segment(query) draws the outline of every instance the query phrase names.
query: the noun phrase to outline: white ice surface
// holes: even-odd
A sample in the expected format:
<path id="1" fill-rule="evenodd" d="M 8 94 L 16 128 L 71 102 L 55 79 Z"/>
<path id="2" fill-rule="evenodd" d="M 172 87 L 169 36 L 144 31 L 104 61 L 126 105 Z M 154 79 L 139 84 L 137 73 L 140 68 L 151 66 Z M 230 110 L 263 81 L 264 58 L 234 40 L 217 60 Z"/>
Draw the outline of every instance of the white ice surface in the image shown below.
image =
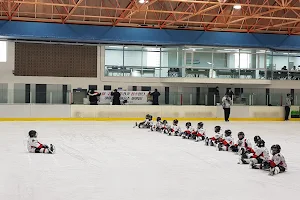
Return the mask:
<path id="1" fill-rule="evenodd" d="M 221 125 L 223 130 L 230 128 L 236 137 L 237 131 L 244 131 L 253 142 L 253 137 L 258 134 L 265 140 L 268 147 L 275 143 L 279 143 L 286 158 L 288 166 L 288 172 L 272 177 L 268 176 L 267 172 L 249 169 L 247 165 L 237 165 L 237 156 L 229 152 L 218 152 L 212 147 L 204 146 L 203 142 L 197 143 L 191 140 L 184 140 L 179 137 L 169 136 L 147 130 L 133 129 L 133 122 L 2 122 L 0 126 L 1 133 L 0 146 L 0 200 L 158 200 L 192 200 L 196 199 L 211 200 L 232 200 L 236 199 L 251 200 L 281 200 L 298 199 L 300 194 L 300 158 L 299 153 L 300 135 L 299 131 L 300 126 L 299 122 L 267 122 L 263 123 L 253 122 L 204 122 L 208 135 L 212 135 L 214 125 Z M 27 133 L 32 128 L 39 132 L 38 139 L 45 144 L 54 143 L 58 151 L 55 155 L 27 153 L 26 145 Z"/>

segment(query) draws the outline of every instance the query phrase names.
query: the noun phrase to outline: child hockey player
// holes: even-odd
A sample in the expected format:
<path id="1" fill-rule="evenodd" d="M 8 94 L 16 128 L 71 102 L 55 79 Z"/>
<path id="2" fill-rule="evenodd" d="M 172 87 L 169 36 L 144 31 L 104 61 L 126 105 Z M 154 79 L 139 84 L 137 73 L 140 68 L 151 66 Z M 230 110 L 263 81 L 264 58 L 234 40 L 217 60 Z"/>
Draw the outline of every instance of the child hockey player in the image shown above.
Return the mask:
<path id="1" fill-rule="evenodd" d="M 221 131 L 221 127 L 219 126 L 215 126 L 215 136 L 211 138 L 206 137 L 205 141 L 205 145 L 208 146 L 208 145 L 213 146 L 219 142 L 223 137 L 223 135 L 219 132 Z"/>
<path id="2" fill-rule="evenodd" d="M 260 139 L 261 140 L 257 141 L 256 146 L 253 150 L 255 152 L 251 155 L 250 159 L 249 164 L 250 162 L 250 168 L 256 169 L 260 169 L 263 167 L 261 166 L 263 162 L 269 160 L 269 158 L 270 158 L 268 149 L 265 146 L 265 141 Z M 245 158 L 244 162 L 248 163 L 248 160 L 246 159 Z"/>
<path id="3" fill-rule="evenodd" d="M 169 130 L 168 134 L 171 136 L 172 135 L 177 136 L 181 136 L 182 132 L 181 134 L 181 129 L 179 125 L 178 126 L 178 121 L 176 118 L 174 121 L 173 119 L 173 124 Z"/>
<path id="4" fill-rule="evenodd" d="M 244 132 L 239 132 L 238 135 L 238 139 L 237 143 L 230 147 L 233 152 L 238 152 L 239 155 L 245 154 L 246 153 L 253 152 L 253 150 L 250 142 L 246 137 L 245 139 L 245 135 Z"/>
<path id="5" fill-rule="evenodd" d="M 281 152 L 281 148 L 280 145 L 276 144 L 271 146 L 271 152 L 272 156 L 271 160 L 265 161 L 263 164 L 263 168 L 265 169 L 269 168 L 270 172 L 269 171 L 269 175 L 274 176 L 272 175 L 277 175 L 277 174 L 285 172 L 287 169 L 287 165 L 284 156 L 279 152 Z"/>
<path id="6" fill-rule="evenodd" d="M 140 128 L 144 128 L 149 129 L 153 124 L 152 120 L 152 116 L 149 114 L 147 114 L 144 121 L 139 123 L 139 125 L 136 121 L 135 127 L 138 126 Z"/>
<path id="7" fill-rule="evenodd" d="M 37 139 L 37 132 L 34 130 L 30 130 L 28 134 L 29 134 L 29 138 L 27 142 L 27 147 L 29 152 L 32 153 L 45 153 L 54 154 L 55 152 L 55 148 L 51 143 L 49 146 L 44 144 L 41 144 Z"/>
<path id="8" fill-rule="evenodd" d="M 205 134 L 205 130 L 203 126 L 204 126 L 203 122 L 199 122 L 197 125 L 196 139 L 195 141 L 197 142 L 201 140 L 201 141 L 205 139 L 206 135 Z"/>
<path id="9" fill-rule="evenodd" d="M 261 140 L 262 140 L 260 136 L 255 136 L 254 139 L 255 144 L 257 147 L 257 143 Z"/>
<path id="10" fill-rule="evenodd" d="M 162 125 L 162 131 L 164 134 L 168 134 L 169 132 L 170 126 L 168 124 L 167 120 L 163 120 Z"/>
<path id="11" fill-rule="evenodd" d="M 191 122 L 187 122 L 186 125 L 186 130 L 181 134 L 183 135 L 181 135 L 183 139 L 187 139 L 191 138 L 193 134 L 195 134 L 196 131 L 195 130 L 192 126 Z"/>
<path id="12" fill-rule="evenodd" d="M 162 128 L 162 124 L 161 117 L 157 117 L 157 120 L 155 121 L 157 121 L 155 125 L 154 123 L 151 127 L 151 131 L 156 131 L 161 132 Z"/>
<path id="13" fill-rule="evenodd" d="M 232 131 L 230 130 L 225 130 L 225 137 L 218 143 L 217 148 L 218 151 L 227 151 L 231 148 L 229 147 L 232 146 L 234 141 L 233 140 L 232 135 L 231 137 Z"/>

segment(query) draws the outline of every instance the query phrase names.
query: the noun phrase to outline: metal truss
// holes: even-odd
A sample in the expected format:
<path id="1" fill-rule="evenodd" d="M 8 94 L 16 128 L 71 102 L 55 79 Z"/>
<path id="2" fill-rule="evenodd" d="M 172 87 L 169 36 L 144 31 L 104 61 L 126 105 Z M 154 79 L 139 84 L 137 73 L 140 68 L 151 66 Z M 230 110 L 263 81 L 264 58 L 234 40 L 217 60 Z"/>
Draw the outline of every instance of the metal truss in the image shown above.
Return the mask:
<path id="1" fill-rule="evenodd" d="M 139 0 L 0 0 L 0 20 L 48 22 L 58 23 L 102 25 L 116 26 L 143 27 L 165 29 L 183 29 L 213 31 L 222 31 L 255 33 L 270 33 L 296 35 L 300 35 L 300 0 L 228 0 L 222 3 L 217 0 L 144 0 L 144 3 L 140 3 Z M 242 9 L 233 9 L 238 3 Z"/>

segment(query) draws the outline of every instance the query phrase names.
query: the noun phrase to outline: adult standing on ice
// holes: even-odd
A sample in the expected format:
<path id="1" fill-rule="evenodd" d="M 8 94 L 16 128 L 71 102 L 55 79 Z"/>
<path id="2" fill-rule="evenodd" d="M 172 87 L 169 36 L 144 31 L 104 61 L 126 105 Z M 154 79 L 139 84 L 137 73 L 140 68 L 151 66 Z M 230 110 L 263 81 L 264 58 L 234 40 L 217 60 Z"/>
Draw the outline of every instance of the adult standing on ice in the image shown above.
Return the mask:
<path id="1" fill-rule="evenodd" d="M 224 117 L 226 122 L 229 122 L 230 112 L 230 108 L 232 104 L 232 101 L 229 95 L 228 94 L 224 94 L 226 95 L 222 98 L 222 105 L 224 112 Z"/>
<path id="2" fill-rule="evenodd" d="M 287 94 L 285 105 L 285 121 L 289 120 L 290 111 L 291 103 L 292 99 L 291 94 Z"/>

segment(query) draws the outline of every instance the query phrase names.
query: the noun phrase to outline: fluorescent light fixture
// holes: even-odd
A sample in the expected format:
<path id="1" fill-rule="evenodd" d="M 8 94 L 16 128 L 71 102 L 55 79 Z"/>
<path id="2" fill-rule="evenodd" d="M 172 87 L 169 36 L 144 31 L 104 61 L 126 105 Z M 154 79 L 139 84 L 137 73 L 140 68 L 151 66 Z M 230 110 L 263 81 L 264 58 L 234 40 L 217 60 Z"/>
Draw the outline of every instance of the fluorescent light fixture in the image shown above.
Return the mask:
<path id="1" fill-rule="evenodd" d="M 211 62 L 207 62 L 207 64 L 211 65 L 212 63 Z"/>
<path id="2" fill-rule="evenodd" d="M 160 48 L 150 47 L 145 47 L 143 48 L 149 51 L 160 51 Z"/>
<path id="3" fill-rule="evenodd" d="M 109 48 L 123 49 L 123 46 L 109 46 Z M 124 47 L 126 49 L 129 47 Z"/>
<path id="4" fill-rule="evenodd" d="M 143 4 L 144 3 L 148 3 L 148 0 L 139 0 L 139 3 Z"/>
<path id="5" fill-rule="evenodd" d="M 234 5 L 233 8 L 239 10 L 241 9 L 241 5 L 237 4 L 238 5 Z"/>
<path id="6" fill-rule="evenodd" d="M 297 55 L 297 53 L 282 53 L 285 55 Z"/>

